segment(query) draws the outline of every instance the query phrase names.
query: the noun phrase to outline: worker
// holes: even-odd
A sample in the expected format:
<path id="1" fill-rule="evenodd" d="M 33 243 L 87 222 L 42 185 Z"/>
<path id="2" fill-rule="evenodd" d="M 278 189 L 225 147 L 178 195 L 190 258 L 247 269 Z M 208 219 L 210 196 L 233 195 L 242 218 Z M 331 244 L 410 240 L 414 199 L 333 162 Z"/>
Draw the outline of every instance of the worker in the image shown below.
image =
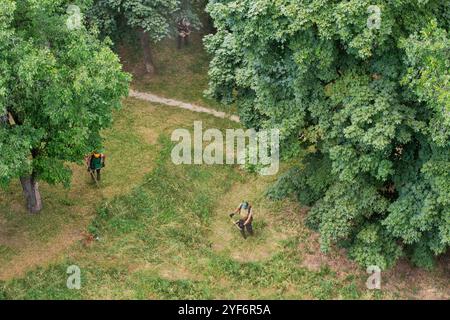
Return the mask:
<path id="1" fill-rule="evenodd" d="M 243 201 L 236 209 L 233 213 L 229 214 L 232 219 L 235 214 L 239 214 L 240 219 L 235 223 L 239 226 L 242 236 L 243 236 L 245 240 L 247 238 L 246 231 L 247 231 L 249 235 L 253 235 L 253 229 L 252 225 L 253 219 L 253 212 L 252 207 L 249 202 L 245 201 Z"/>
<path id="2" fill-rule="evenodd" d="M 185 16 L 184 18 L 180 19 L 177 24 L 178 36 L 178 49 L 181 49 L 182 44 L 188 45 L 189 41 L 189 37 L 191 33 L 191 25 L 189 21 Z"/>
<path id="3" fill-rule="evenodd" d="M 101 180 L 101 169 L 105 167 L 105 155 L 96 151 L 93 151 L 87 158 L 87 162 L 88 170 L 91 174 L 92 178 L 98 182 Z M 96 173 L 96 178 L 95 176 Z"/>

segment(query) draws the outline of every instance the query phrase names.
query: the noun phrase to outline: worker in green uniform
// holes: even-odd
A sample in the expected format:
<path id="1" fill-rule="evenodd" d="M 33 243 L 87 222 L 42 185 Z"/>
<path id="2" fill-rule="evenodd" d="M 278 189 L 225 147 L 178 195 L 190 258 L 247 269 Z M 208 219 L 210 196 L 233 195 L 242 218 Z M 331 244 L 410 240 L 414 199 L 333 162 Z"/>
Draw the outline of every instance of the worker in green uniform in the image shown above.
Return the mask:
<path id="1" fill-rule="evenodd" d="M 88 170 L 91 174 L 92 178 L 97 180 L 97 182 L 101 180 L 101 169 L 105 167 L 105 155 L 96 151 L 95 151 L 87 158 L 87 162 Z M 96 173 L 96 177 L 95 179 L 95 175 Z"/>

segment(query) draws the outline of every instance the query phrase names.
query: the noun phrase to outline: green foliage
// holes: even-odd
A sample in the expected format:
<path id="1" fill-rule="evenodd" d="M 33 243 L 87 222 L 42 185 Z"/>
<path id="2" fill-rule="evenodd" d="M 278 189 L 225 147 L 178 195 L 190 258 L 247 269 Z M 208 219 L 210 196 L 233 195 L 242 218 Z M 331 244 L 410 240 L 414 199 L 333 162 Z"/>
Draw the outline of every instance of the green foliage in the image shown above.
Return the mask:
<path id="1" fill-rule="evenodd" d="M 270 198 L 278 200 L 288 196 L 294 194 L 299 202 L 305 205 L 310 206 L 323 197 L 326 191 L 332 182 L 334 177 L 331 173 L 331 161 L 326 157 L 322 157 L 317 154 L 310 154 L 304 159 L 305 165 L 304 167 L 293 167 L 281 176 L 280 176 L 278 180 L 267 192 L 267 194 Z"/>
<path id="2" fill-rule="evenodd" d="M 65 23 L 69 17 L 66 13 L 68 1 L 45 1 L 37 3 L 33 1 L 7 1 L 1 2 L 0 21 L 0 63 L 2 67 L 0 73 L 0 110 L 6 110 L 13 116 L 15 124 L 0 126 L 0 183 L 5 186 L 14 178 L 30 174 L 48 182 L 70 184 L 71 171 L 65 163 L 70 162 L 80 163 L 86 154 L 102 144 L 100 130 L 109 126 L 112 121 L 112 110 L 120 106 L 120 98 L 127 94 L 129 76 L 122 72 L 118 57 L 109 48 L 109 43 L 98 41 L 96 33 L 87 29 L 82 24 L 79 29 L 70 30 Z M 83 8 L 89 5 L 89 1 L 81 1 L 77 3 Z"/>
<path id="3" fill-rule="evenodd" d="M 145 30 L 152 40 L 158 41 L 165 37 L 169 31 L 171 15 L 179 9 L 179 0 L 154 0 L 150 1 L 142 0 L 97 0 L 91 11 L 90 15 L 105 33 L 110 34 L 120 29 L 121 23 L 126 25 L 134 29 L 141 29 Z"/>
<path id="4" fill-rule="evenodd" d="M 169 35 L 175 34 L 177 22 L 183 18 L 187 18 L 194 29 L 200 28 L 202 24 L 197 13 L 199 6 L 203 5 L 202 0 L 154 0 L 150 1 L 144 0 L 95 0 L 94 4 L 88 13 L 91 21 L 98 26 L 101 31 L 106 35 L 116 38 L 118 37 L 117 33 L 125 33 L 130 36 L 129 29 L 136 30 L 144 30 L 153 41 L 157 42 Z"/>
<path id="5" fill-rule="evenodd" d="M 180 0 L 180 4 L 178 10 L 174 14 L 173 20 L 176 22 L 180 21 L 185 18 L 188 20 L 192 28 L 197 30 L 202 27 L 202 23 L 200 19 L 200 15 L 204 12 L 204 8 L 206 5 L 204 0 Z"/>
<path id="6" fill-rule="evenodd" d="M 395 263 L 396 259 L 402 256 L 402 251 L 400 246 L 396 243 L 396 239 L 389 234 L 383 227 L 376 223 L 367 223 L 361 227 L 355 236 L 349 250 L 349 256 L 362 265 L 366 267 L 372 265 L 376 265 L 383 269 L 390 267 Z"/>
<path id="7" fill-rule="evenodd" d="M 401 44 L 406 53 L 405 59 L 408 67 L 407 72 L 403 79 L 402 83 L 412 89 L 419 101 L 426 102 L 426 106 L 432 113 L 432 117 L 426 130 L 426 134 L 432 137 L 433 142 L 442 147 L 448 147 L 448 143 L 450 136 L 450 101 L 450 61 L 449 57 L 450 43 L 450 39 L 448 36 L 448 31 L 439 28 L 435 19 L 429 25 L 418 33 L 411 35 L 408 39 L 404 39 Z"/>
<path id="8" fill-rule="evenodd" d="M 429 265 L 429 257 L 445 253 L 449 247 L 450 141 L 450 91 L 449 84 L 450 56 L 448 31 L 450 24 L 450 4 L 438 0 L 422 1 L 372 1 L 365 0 L 337 1 L 245 0 L 241 1 L 211 0 L 207 8 L 213 18 L 218 33 L 206 37 L 205 46 L 213 56 L 210 68 L 210 84 L 209 95 L 223 102 L 236 104 L 245 125 L 257 128 L 277 128 L 282 131 L 282 156 L 298 160 L 301 147 L 313 153 L 302 164 L 285 174 L 268 193 L 276 199 L 293 193 L 302 203 L 313 206 L 307 221 L 321 232 L 322 250 L 327 251 L 333 243 L 348 244 L 350 256 L 363 265 L 375 264 L 388 268 L 402 254 L 412 254 L 414 262 L 423 261 L 422 265 Z M 369 6 L 376 4 L 381 11 L 379 27 L 372 27 Z"/>
<path id="9" fill-rule="evenodd" d="M 413 252 L 411 254 L 411 261 L 416 265 L 423 268 L 427 269 L 431 269 L 435 266 L 434 255 L 432 251 L 426 246 L 426 242 L 424 241 L 423 241 L 413 248 Z"/>

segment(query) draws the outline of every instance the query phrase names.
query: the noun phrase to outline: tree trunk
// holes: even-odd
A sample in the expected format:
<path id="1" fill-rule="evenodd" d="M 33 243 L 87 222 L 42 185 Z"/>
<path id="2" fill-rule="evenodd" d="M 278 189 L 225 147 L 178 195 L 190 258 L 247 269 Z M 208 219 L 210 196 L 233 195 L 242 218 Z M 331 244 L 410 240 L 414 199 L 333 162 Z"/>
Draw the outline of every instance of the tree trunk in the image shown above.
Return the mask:
<path id="1" fill-rule="evenodd" d="M 153 75 L 155 72 L 155 67 L 153 61 L 149 37 L 146 31 L 140 28 L 139 33 L 141 45 L 143 52 L 144 65 L 148 74 Z"/>
<path id="2" fill-rule="evenodd" d="M 40 193 L 38 183 L 33 175 L 29 176 L 20 178 L 23 190 L 27 205 L 27 208 L 30 213 L 35 214 L 41 211 L 43 207 Z"/>

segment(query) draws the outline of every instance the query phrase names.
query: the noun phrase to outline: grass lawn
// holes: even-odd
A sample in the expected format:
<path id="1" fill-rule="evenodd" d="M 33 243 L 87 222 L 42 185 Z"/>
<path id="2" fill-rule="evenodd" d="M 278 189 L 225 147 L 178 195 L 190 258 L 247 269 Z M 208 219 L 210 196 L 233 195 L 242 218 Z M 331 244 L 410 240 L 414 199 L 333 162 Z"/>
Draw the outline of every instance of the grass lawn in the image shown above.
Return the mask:
<path id="1" fill-rule="evenodd" d="M 204 91 L 208 89 L 208 70 L 210 58 L 204 48 L 202 38 L 203 34 L 197 32 L 192 34 L 190 44 L 178 50 L 175 39 L 167 39 L 155 45 L 153 52 L 154 63 L 157 69 L 157 73 L 151 77 L 143 73 L 143 65 L 141 53 L 141 49 L 133 42 L 124 44 L 118 48 L 125 70 L 133 74 L 134 78 L 132 86 L 133 89 L 145 92 L 150 92 L 168 98 L 177 99 L 186 102 L 192 103 L 230 113 L 237 113 L 235 106 L 227 106 L 219 103 L 212 99 L 205 97 Z"/>
<path id="2" fill-rule="evenodd" d="M 317 236 L 303 225 L 304 212 L 299 206 L 288 201 L 272 202 L 264 198 L 264 190 L 276 177 L 260 177 L 244 172 L 235 166 L 175 166 L 170 159 L 172 144 L 170 134 L 175 127 L 192 129 L 194 120 L 203 120 L 204 127 L 233 128 L 236 124 L 225 120 L 164 106 L 156 106 L 132 99 L 126 99 L 122 110 L 115 113 L 115 127 L 105 132 L 108 160 L 101 191 L 97 190 L 82 167 L 74 166 L 74 181 L 71 191 L 43 184 L 42 189 L 46 207 L 40 215 L 30 216 L 23 211 L 18 185 L 13 185 L 10 191 L 0 193 L 2 229 L 8 232 L 2 235 L 0 274 L 4 281 L 0 283 L 0 297 L 11 299 L 115 299 L 242 299 L 246 298 L 265 299 L 339 299 L 415 297 L 422 289 L 394 277 L 387 290 L 371 291 L 365 289 L 366 274 L 347 260 L 338 249 L 327 258 L 318 252 Z M 244 241 L 226 216 L 244 198 L 255 204 L 255 236 Z M 81 270 L 82 286 L 80 290 L 69 290 L 66 286 L 67 277 L 66 270 L 69 265 L 78 265 Z M 439 277 L 431 284 L 440 291 L 445 289 Z M 99 241 L 88 241 L 86 230 L 99 237 Z"/>
<path id="3" fill-rule="evenodd" d="M 20 234 L 24 232 L 39 246 L 52 246 L 59 232 L 65 232 L 76 225 L 80 233 L 85 226 L 92 233 L 99 236 L 99 241 L 87 242 L 82 238 L 69 240 L 51 263 L 39 263 L 26 274 L 21 270 L 1 285 L 1 296 L 5 298 L 58 298 L 131 298 L 135 299 L 162 298 L 316 298 L 360 297 L 355 280 L 340 279 L 329 269 L 311 271 L 301 265 L 301 257 L 297 251 L 300 240 L 296 234 L 296 228 L 301 228 L 301 221 L 295 218 L 293 204 L 288 205 L 291 209 L 289 224 L 278 214 L 285 207 L 286 203 L 270 203 L 262 197 L 265 187 L 274 178 L 259 178 L 232 166 L 174 166 L 170 159 L 172 144 L 169 137 L 173 128 L 184 127 L 190 129 L 199 115 L 166 107 L 157 107 L 131 99 L 126 101 L 124 109 L 116 114 L 116 123 L 113 129 L 107 132 L 106 154 L 110 155 L 101 192 L 97 191 L 81 168 L 76 168 L 73 189 L 54 192 L 58 188 L 42 185 L 47 207 L 39 217 L 31 217 L 22 212 L 13 212 L 20 206 L 18 197 L 13 204 L 3 201 L 2 215 L 12 220 L 5 223 L 17 225 L 12 235 L 20 242 Z M 243 197 L 255 203 L 257 236 L 244 241 L 226 216 Z M 7 267 L 25 259 L 28 252 L 26 243 L 18 247 L 4 247 L 14 253 L 3 255 L 2 271 L 8 279 Z M 66 268 L 73 263 L 82 269 L 82 287 L 79 291 L 66 289 Z M 228 121 L 200 115 L 206 126 L 224 128 L 237 126 Z M 85 207 L 86 220 L 77 216 L 81 202 Z M 13 186 L 16 195 L 18 186 Z"/>
<path id="4" fill-rule="evenodd" d="M 114 127 L 104 132 L 107 161 L 101 188 L 97 189 L 82 165 L 71 165 L 74 173 L 71 189 L 41 183 L 40 187 L 45 207 L 42 213 L 33 216 L 26 214 L 19 182 L 12 184 L 8 190 L 0 190 L 0 299 L 90 299 L 304 299 L 450 298 L 447 272 L 442 267 L 432 272 L 416 269 L 403 262 L 382 275 L 382 291 L 366 290 L 367 273 L 348 260 L 343 251 L 335 248 L 329 255 L 320 254 L 318 235 L 304 226 L 306 209 L 291 201 L 271 202 L 264 197 L 264 191 L 277 177 L 261 177 L 242 171 L 238 166 L 213 166 L 203 165 L 175 166 L 170 159 L 172 144 L 170 136 L 175 127 L 192 129 L 194 120 L 203 120 L 203 128 L 235 128 L 238 124 L 206 115 L 127 98 L 123 101 L 123 109 L 114 113 Z M 204 97 L 203 92 L 207 87 L 207 71 L 209 60 L 197 33 L 189 47 L 176 51 L 174 40 L 166 40 L 155 47 L 154 56 L 158 72 L 153 79 L 140 74 L 140 53 L 129 46 L 120 48 L 123 63 L 135 76 L 133 85 L 135 89 L 235 113 L 234 109 L 219 104 Z M 227 216 L 244 198 L 254 203 L 256 235 L 244 241 Z M 75 264 L 81 268 L 81 290 L 68 290 L 66 268 Z"/>

